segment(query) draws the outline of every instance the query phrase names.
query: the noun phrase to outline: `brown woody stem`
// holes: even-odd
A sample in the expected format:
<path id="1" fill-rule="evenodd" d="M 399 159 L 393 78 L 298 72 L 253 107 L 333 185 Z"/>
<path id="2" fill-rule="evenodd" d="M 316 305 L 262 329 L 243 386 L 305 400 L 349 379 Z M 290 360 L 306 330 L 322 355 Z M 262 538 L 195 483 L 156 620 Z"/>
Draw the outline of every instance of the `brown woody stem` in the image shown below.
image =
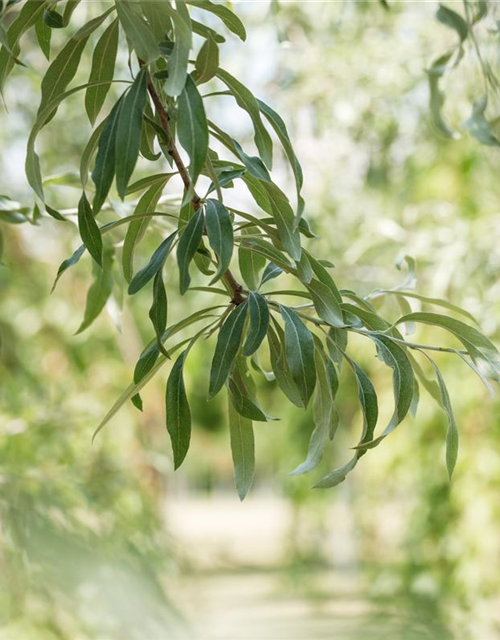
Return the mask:
<path id="1" fill-rule="evenodd" d="M 178 170 L 184 185 L 186 192 L 193 186 L 187 169 L 180 155 L 175 143 L 175 139 L 170 124 L 170 117 L 164 105 L 148 72 L 148 91 L 155 106 L 162 127 L 166 135 L 167 141 L 167 150 Z M 232 298 L 231 302 L 235 305 L 241 304 L 245 299 L 242 294 L 243 288 L 241 284 L 237 281 L 231 271 L 227 270 L 222 277 L 224 281 L 232 293 Z M 195 211 L 198 210 L 202 202 L 200 197 L 193 188 L 192 204 Z M 139 61 L 142 67 L 144 63 Z"/>

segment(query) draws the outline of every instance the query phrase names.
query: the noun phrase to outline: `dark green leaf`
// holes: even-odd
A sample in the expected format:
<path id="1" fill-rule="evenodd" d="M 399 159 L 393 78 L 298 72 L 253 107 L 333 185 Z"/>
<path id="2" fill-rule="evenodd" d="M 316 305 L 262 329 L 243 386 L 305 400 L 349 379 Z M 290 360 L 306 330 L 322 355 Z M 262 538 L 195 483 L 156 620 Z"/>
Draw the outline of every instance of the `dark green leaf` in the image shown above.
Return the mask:
<path id="1" fill-rule="evenodd" d="M 194 256 L 201 242 L 202 238 L 204 223 L 204 218 L 203 211 L 200 209 L 191 219 L 186 226 L 180 239 L 177 251 L 177 259 L 179 271 L 180 292 L 182 296 L 187 290 L 191 280 L 189 272 L 190 263 Z"/>
<path id="2" fill-rule="evenodd" d="M 328 286 L 316 279 L 312 279 L 310 283 L 305 285 L 311 295 L 315 308 L 320 318 L 331 325 L 338 328 L 345 326 L 342 310 L 337 300 Z"/>
<path id="3" fill-rule="evenodd" d="M 280 305 L 281 314 L 285 323 L 285 350 L 287 363 L 293 379 L 299 390 L 304 407 L 307 407 L 310 398 L 313 392 L 316 381 L 316 372 L 314 360 L 314 346 L 312 334 L 294 311 L 287 307 Z"/>
<path id="4" fill-rule="evenodd" d="M 142 18 L 133 10 L 133 4 L 127 0 L 116 0 L 115 4 L 119 20 L 129 40 L 138 56 L 143 62 L 148 63 L 153 62 L 159 57 L 160 53 L 151 30 Z"/>
<path id="5" fill-rule="evenodd" d="M 99 114 L 109 90 L 113 78 L 118 46 L 119 24 L 116 18 L 104 32 L 98 42 L 94 50 L 90 75 L 89 79 L 89 83 L 104 83 L 89 87 L 86 92 L 85 99 L 85 105 L 87 114 L 92 125 L 94 124 L 96 119 Z"/>
<path id="6" fill-rule="evenodd" d="M 245 343 L 243 349 L 243 353 L 247 358 L 257 351 L 265 337 L 268 331 L 270 316 L 268 307 L 265 299 L 258 292 L 250 291 L 248 297 L 248 301 L 250 320 L 250 329 Z"/>
<path id="7" fill-rule="evenodd" d="M 130 283 L 128 289 L 128 294 L 133 295 L 141 289 L 157 274 L 164 264 L 165 260 L 172 248 L 173 243 L 177 235 L 177 231 L 175 231 L 163 241 L 155 251 L 147 265 L 135 274 Z"/>
<path id="8" fill-rule="evenodd" d="M 102 257 L 103 245 L 100 231 L 92 213 L 92 209 L 84 192 L 78 204 L 78 222 L 80 235 L 84 244 L 95 261 L 102 267 Z"/>
<path id="9" fill-rule="evenodd" d="M 171 439 L 174 461 L 174 468 L 177 469 L 182 463 L 189 449 L 191 434 L 191 415 L 184 384 L 183 375 L 184 366 L 187 350 L 179 356 L 174 365 L 169 376 L 166 389 L 166 415 L 167 429 Z"/>
<path id="10" fill-rule="evenodd" d="M 85 251 L 85 245 L 80 245 L 75 251 L 70 258 L 64 260 L 61 264 L 59 268 L 53 285 L 51 291 L 54 290 L 60 278 L 67 269 L 75 265 L 80 259 Z"/>
<path id="11" fill-rule="evenodd" d="M 79 334 L 89 327 L 102 311 L 112 291 L 113 285 L 112 269 L 114 252 L 112 248 L 108 247 L 103 254 L 103 259 L 102 268 L 94 267 L 94 281 L 89 290 L 87 296 L 84 318 L 76 333 Z"/>
<path id="12" fill-rule="evenodd" d="M 217 44 L 213 37 L 209 34 L 207 39 L 201 48 L 195 62 L 195 70 L 193 77 L 198 85 L 204 84 L 210 80 L 216 75 L 219 65 L 219 49 Z"/>
<path id="13" fill-rule="evenodd" d="M 158 344 L 164 355 L 168 355 L 164 349 L 162 343 L 162 337 L 165 331 L 167 323 L 167 317 L 168 305 L 166 292 L 163 280 L 163 275 L 161 267 L 160 270 L 156 273 L 153 286 L 153 303 L 149 312 L 149 316 L 156 334 Z"/>
<path id="14" fill-rule="evenodd" d="M 257 404 L 247 395 L 247 391 L 244 386 L 238 385 L 236 381 L 230 376 L 228 382 L 229 393 L 231 402 L 234 408 L 241 416 L 250 420 L 265 422 L 267 422 L 269 418 Z"/>
<path id="15" fill-rule="evenodd" d="M 203 168 L 207 154 L 209 140 L 207 123 L 202 99 L 198 91 L 195 83 L 191 76 L 187 76 L 184 88 L 178 99 L 178 122 L 177 131 L 180 144 L 188 154 L 190 159 L 190 167 L 189 167 L 191 179 L 194 186 Z"/>
<path id="16" fill-rule="evenodd" d="M 238 260 L 240 272 L 245 283 L 250 290 L 257 290 L 258 286 L 259 286 L 260 274 L 265 265 L 266 261 L 264 257 L 240 244 L 238 251 Z M 253 229 L 247 229 L 242 231 L 242 234 L 251 233 Z"/>
<path id="17" fill-rule="evenodd" d="M 296 385 L 293 379 L 286 360 L 285 354 L 284 333 L 279 325 L 275 322 L 275 329 L 270 325 L 268 329 L 268 338 L 270 353 L 270 357 L 271 367 L 277 382 L 280 388 L 287 398 L 294 404 L 299 407 L 303 407 L 303 403 Z"/>
<path id="18" fill-rule="evenodd" d="M 206 229 L 210 246 L 217 256 L 218 260 L 218 266 L 217 271 L 210 284 L 215 282 L 226 272 L 230 265 L 233 249 L 233 228 L 230 216 L 226 208 L 218 200 L 210 199 L 206 201 L 205 218 Z"/>
<path id="19" fill-rule="evenodd" d="M 241 341 L 248 307 L 246 302 L 236 307 L 230 314 L 220 329 L 214 354 L 211 367 L 209 389 L 209 398 L 214 397 L 220 390 L 223 386 L 229 374 L 233 362 L 237 354 Z"/>
<path id="20" fill-rule="evenodd" d="M 50 48 L 52 32 L 51 28 L 46 24 L 43 18 L 37 20 L 35 24 L 35 29 L 37 40 L 41 50 L 48 61 L 50 58 Z"/>
<path id="21" fill-rule="evenodd" d="M 269 281 L 276 278 L 283 273 L 283 270 L 272 262 L 270 262 L 266 267 L 262 276 L 261 282 L 259 288 Z"/>
<path id="22" fill-rule="evenodd" d="M 142 129 L 142 120 L 147 98 L 147 72 L 144 67 L 138 73 L 131 88 L 125 96 L 121 107 L 118 113 L 118 119 L 116 129 L 115 151 L 116 155 L 115 160 L 116 183 L 119 196 L 124 200 L 127 186 L 136 164 L 140 148 Z"/>

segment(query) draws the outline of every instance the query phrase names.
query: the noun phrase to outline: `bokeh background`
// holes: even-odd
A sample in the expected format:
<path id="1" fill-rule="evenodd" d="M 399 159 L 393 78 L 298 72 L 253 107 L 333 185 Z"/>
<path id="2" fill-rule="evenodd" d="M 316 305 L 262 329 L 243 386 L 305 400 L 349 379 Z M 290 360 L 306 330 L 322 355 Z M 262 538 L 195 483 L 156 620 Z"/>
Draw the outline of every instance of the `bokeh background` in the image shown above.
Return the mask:
<path id="1" fill-rule="evenodd" d="M 143 414 L 126 405 L 91 445 L 91 436 L 100 419 L 131 379 L 133 365 L 150 334 L 147 295 L 126 299 L 117 273 L 113 297 L 93 327 L 76 336 L 91 279 L 89 262 L 81 261 L 49 294 L 58 265 L 79 245 L 75 226 L 43 218 L 35 226 L 0 211 L 3 255 L 0 271 L 0 332 L 2 336 L 0 427 L 0 639 L 5 640 L 166 640 L 174 637 L 206 640 L 421 639 L 492 640 L 500 636 L 500 459 L 499 404 L 461 363 L 444 356 L 437 359 L 447 379 L 461 433 L 461 450 L 454 481 L 449 484 L 444 463 L 445 415 L 428 395 L 422 398 L 416 419 L 409 418 L 380 447 L 366 455 L 344 484 L 330 491 L 311 490 L 314 478 L 287 475 L 306 455 L 312 417 L 284 404 L 270 383 L 261 383 L 264 403 L 281 421 L 256 425 L 258 473 L 250 496 L 241 504 L 235 494 L 224 402 L 206 403 L 207 376 L 213 344 L 200 344 L 187 365 L 187 384 L 194 420 L 193 448 L 175 476 L 164 418 L 165 371 L 145 389 Z M 500 192 L 497 149 L 483 147 L 466 134 L 454 140 L 442 139 L 429 118 L 426 68 L 457 36 L 435 20 L 435 3 L 400 3 L 387 11 L 377 2 L 243 2 L 233 5 L 249 28 L 246 45 L 228 38 L 221 64 L 281 113 L 288 126 L 305 174 L 306 213 L 321 240 L 309 242 L 314 254 L 333 261 L 338 285 L 366 294 L 376 288 L 393 286 L 405 279 L 394 263 L 405 254 L 417 259 L 417 292 L 446 298 L 472 312 L 493 340 L 499 341 Z M 26 139 L 36 111 L 41 74 L 46 64 L 26 37 L 28 69 L 17 70 L 8 84 L 0 117 L 0 191 L 28 206 L 33 202 L 23 172 Z M 75 208 L 80 192 L 58 184 L 57 175 L 78 172 L 78 157 L 89 134 L 81 97 L 66 103 L 41 138 L 45 166 L 56 176 L 48 187 L 53 201 L 62 209 Z M 482 79 L 475 57 L 468 54 L 447 82 L 447 115 L 456 127 L 470 115 L 471 98 L 480 94 Z M 362 424 L 353 381 L 346 371 L 338 404 L 341 420 L 338 436 L 322 467 L 325 472 L 345 460 Z M 352 343 L 353 351 L 374 378 L 384 411 L 391 409 L 391 381 L 362 341 Z M 250 125 L 228 98 L 215 98 L 210 107 L 239 139 L 250 137 Z M 201 303 L 194 293 L 170 307 L 178 318 Z M 276 155 L 278 182 L 294 191 L 284 159 Z M 75 15 L 75 27 L 96 5 L 84 2 Z M 400 310 L 389 300 L 381 300 L 386 315 L 396 317 Z M 426 330 L 421 335 L 428 343 L 445 339 L 439 332 Z M 173 300 L 178 286 L 174 274 L 168 286 Z M 168 187 L 175 207 L 176 186 Z"/>

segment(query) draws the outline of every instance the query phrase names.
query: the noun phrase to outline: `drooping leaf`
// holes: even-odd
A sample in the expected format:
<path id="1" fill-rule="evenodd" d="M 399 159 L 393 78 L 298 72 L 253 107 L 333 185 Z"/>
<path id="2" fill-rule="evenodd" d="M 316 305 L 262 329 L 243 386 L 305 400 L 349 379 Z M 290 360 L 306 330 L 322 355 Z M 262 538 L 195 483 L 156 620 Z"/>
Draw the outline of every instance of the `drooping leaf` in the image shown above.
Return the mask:
<path id="1" fill-rule="evenodd" d="M 457 32 L 461 43 L 463 43 L 468 36 L 468 32 L 469 30 L 466 21 L 456 12 L 444 5 L 440 4 L 436 16 L 439 22 L 451 28 Z"/>
<path id="2" fill-rule="evenodd" d="M 266 283 L 271 280 L 276 278 L 283 273 L 283 270 L 272 262 L 270 262 L 266 267 L 263 273 L 261 281 L 259 288 L 260 288 Z"/>
<path id="3" fill-rule="evenodd" d="M 159 271 L 162 267 L 166 258 L 171 250 L 178 231 L 175 231 L 164 240 L 155 251 L 151 257 L 150 261 L 139 271 L 135 274 L 130 283 L 128 289 L 128 294 L 133 295 L 142 289 Z"/>
<path id="4" fill-rule="evenodd" d="M 86 302 L 84 317 L 82 322 L 76 333 L 79 334 L 88 328 L 99 315 L 103 309 L 112 291 L 113 285 L 112 269 L 114 252 L 112 247 L 107 247 L 103 253 L 103 257 L 102 268 L 94 267 L 94 280 L 88 292 Z"/>
<path id="5" fill-rule="evenodd" d="M 257 290 L 259 285 L 260 275 L 265 265 L 266 261 L 264 257 L 240 244 L 238 251 L 238 263 L 242 278 L 245 283 L 250 290 Z M 242 230 L 243 235 L 251 233 L 251 229 Z"/>
<path id="6" fill-rule="evenodd" d="M 195 83 L 191 76 L 187 76 L 184 88 L 178 99 L 178 118 L 177 131 L 180 144 L 188 154 L 190 159 L 190 166 L 189 168 L 191 179 L 194 186 L 203 168 L 207 154 L 209 141 L 207 123 L 202 99 L 199 93 Z"/>
<path id="7" fill-rule="evenodd" d="M 119 21 L 125 32 L 129 41 L 132 45 L 138 56 L 144 63 L 154 62 L 160 56 L 160 52 L 156 43 L 154 36 L 149 27 L 145 22 L 133 8 L 133 3 L 126 0 L 116 0 L 115 4 Z"/>
<path id="8" fill-rule="evenodd" d="M 250 420 L 267 422 L 269 418 L 264 412 L 248 394 L 246 388 L 240 385 L 230 376 L 228 380 L 228 388 L 231 402 L 236 411 L 243 417 Z"/>
<path id="9" fill-rule="evenodd" d="M 205 83 L 212 79 L 216 74 L 219 66 L 219 49 L 217 44 L 213 37 L 209 34 L 207 39 L 201 48 L 196 59 L 195 66 L 195 71 L 193 74 L 193 78 L 198 86 Z"/>
<path id="10" fill-rule="evenodd" d="M 270 318 L 269 310 L 265 299 L 258 293 L 254 291 L 250 291 L 248 297 L 248 301 L 250 321 L 250 329 L 243 348 L 243 352 L 244 356 L 249 357 L 257 351 L 267 334 Z"/>
<path id="11" fill-rule="evenodd" d="M 122 200 L 125 198 L 127 186 L 136 164 L 140 148 L 142 128 L 142 120 L 147 98 L 147 70 L 143 67 L 137 75 L 129 91 L 125 96 L 121 107 L 118 112 L 115 146 L 115 166 L 117 191 Z"/>
<path id="12" fill-rule="evenodd" d="M 429 86 L 429 98 L 432 121 L 437 131 L 447 138 L 454 138 L 458 136 L 450 127 L 444 118 L 443 113 L 443 108 L 445 100 L 445 96 L 440 86 L 440 80 L 446 71 L 448 62 L 453 54 L 449 52 L 436 59 L 427 71 Z"/>
<path id="13" fill-rule="evenodd" d="M 294 381 L 299 391 L 304 406 L 307 407 L 310 398 L 313 392 L 316 382 L 316 372 L 314 358 L 314 346 L 312 334 L 299 317 L 293 310 L 280 304 L 281 314 L 285 324 L 285 350 L 287 363 Z"/>
<path id="14" fill-rule="evenodd" d="M 179 271 L 180 292 L 182 296 L 187 290 L 191 280 L 189 272 L 189 265 L 199 246 L 202 239 L 204 220 L 203 210 L 201 208 L 190 220 L 186 226 L 180 239 L 177 250 L 177 259 Z"/>
<path id="15" fill-rule="evenodd" d="M 247 313 L 248 305 L 244 302 L 236 307 L 229 315 L 220 329 L 214 354 L 212 361 L 210 374 L 209 393 L 209 398 L 214 397 L 220 390 L 223 386 L 230 372 L 232 364 L 237 354 L 242 338 L 243 330 Z"/>
<path id="16" fill-rule="evenodd" d="M 279 235 L 284 247 L 290 256 L 295 260 L 300 260 L 301 256 L 301 245 L 299 232 L 294 230 L 294 214 L 286 197 L 277 186 L 272 183 L 264 183 L 271 208 L 271 213 L 276 223 Z"/>
<path id="17" fill-rule="evenodd" d="M 315 278 L 313 278 L 309 284 L 305 284 L 307 289 L 311 295 L 315 308 L 320 318 L 334 327 L 339 328 L 345 326 L 342 310 L 340 305 L 329 287 Z"/>
<path id="18" fill-rule="evenodd" d="M 167 1 L 161 4 L 162 9 L 172 20 L 174 32 L 174 44 L 172 52 L 168 55 L 168 77 L 164 85 L 164 90 L 168 96 L 177 97 L 182 93 L 186 82 L 190 50 L 192 46 L 192 24 L 188 10 L 184 2 L 180 2 L 176 3 L 176 10 L 173 9 Z"/>
<path id="19" fill-rule="evenodd" d="M 271 367 L 280 388 L 285 395 L 292 403 L 301 408 L 304 406 L 298 388 L 294 381 L 286 359 L 284 333 L 280 326 L 276 323 L 274 329 L 270 324 L 268 328 L 268 338 L 270 354 Z"/>
<path id="20" fill-rule="evenodd" d="M 100 112 L 111 85 L 111 80 L 113 79 L 118 46 L 119 22 L 116 18 L 103 33 L 96 46 L 93 55 L 89 83 L 105 83 L 89 87 L 86 92 L 85 99 L 85 105 L 87 114 L 92 125 L 94 124 L 96 119 Z"/>
<path id="21" fill-rule="evenodd" d="M 243 42 L 246 38 L 246 33 L 244 25 L 234 12 L 225 6 L 219 3 L 212 2 L 209 0 L 187 0 L 188 4 L 212 13 L 221 19 L 224 24 L 230 31 L 239 36 Z"/>
<path id="22" fill-rule="evenodd" d="M 52 287 L 51 292 L 53 292 L 59 280 L 66 270 L 75 265 L 79 261 L 86 249 L 85 245 L 80 245 L 71 256 L 63 261 L 59 267 L 55 280 Z"/>
<path id="23" fill-rule="evenodd" d="M 168 302 L 163 277 L 162 269 L 160 268 L 155 276 L 153 286 L 153 302 L 149 312 L 149 316 L 156 334 L 158 346 L 164 355 L 168 355 L 164 349 L 162 343 L 162 337 L 166 329 L 167 322 Z"/>
<path id="24" fill-rule="evenodd" d="M 245 498 L 252 484 L 255 470 L 255 447 L 252 421 L 240 415 L 233 406 L 231 400 L 229 400 L 229 422 L 231 449 L 234 468 L 235 484 L 241 501 Z"/>
<path id="25" fill-rule="evenodd" d="M 471 116 L 465 121 L 464 126 L 479 142 L 488 146 L 500 147 L 500 141 L 497 136 L 494 129 L 485 116 L 487 104 L 487 93 L 479 100 L 474 102 Z"/>
<path id="26" fill-rule="evenodd" d="M 94 260 L 102 267 L 102 258 L 103 246 L 101 234 L 98 226 L 94 218 L 90 204 L 84 191 L 78 205 L 78 222 L 80 235 L 85 246 Z"/>
<path id="27" fill-rule="evenodd" d="M 187 351 L 186 349 L 177 359 L 173 366 L 167 382 L 166 393 L 166 415 L 167 429 L 171 439 L 174 461 L 174 468 L 177 469 L 182 463 L 189 449 L 191 434 L 191 415 L 186 393 L 183 375 L 184 365 Z"/>
<path id="28" fill-rule="evenodd" d="M 35 26 L 35 30 L 37 38 L 38 43 L 42 52 L 48 61 L 50 58 L 50 47 L 51 43 L 52 29 L 45 23 L 44 16 L 36 20 Z M 2 29 L 2 25 L 0 25 L 0 32 Z M 4 42 L 1 43 L 5 46 Z M 8 45 L 8 39 L 7 42 Z"/>
<path id="29" fill-rule="evenodd" d="M 218 260 L 217 272 L 210 282 L 212 284 L 222 277 L 229 267 L 231 261 L 233 249 L 233 228 L 230 216 L 226 208 L 217 200 L 210 199 L 206 200 L 205 217 L 206 229 L 210 246 L 217 256 Z"/>

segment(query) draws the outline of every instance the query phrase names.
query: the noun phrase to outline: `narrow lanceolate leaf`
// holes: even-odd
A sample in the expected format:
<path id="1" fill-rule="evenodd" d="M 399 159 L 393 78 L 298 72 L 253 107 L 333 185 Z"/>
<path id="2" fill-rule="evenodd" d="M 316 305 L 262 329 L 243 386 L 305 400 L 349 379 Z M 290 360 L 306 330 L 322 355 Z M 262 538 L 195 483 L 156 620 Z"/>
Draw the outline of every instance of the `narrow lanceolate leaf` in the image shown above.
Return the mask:
<path id="1" fill-rule="evenodd" d="M 219 65 L 219 49 L 217 44 L 213 37 L 209 34 L 207 39 L 201 48 L 195 62 L 195 70 L 193 77 L 198 86 L 211 80 L 216 75 Z"/>
<path id="2" fill-rule="evenodd" d="M 387 426 L 381 435 L 370 442 L 366 441 L 362 446 L 364 448 L 372 448 L 376 446 L 400 424 L 407 414 L 412 404 L 414 388 L 414 378 L 413 369 L 405 351 L 395 343 L 387 336 L 378 335 L 376 336 L 371 336 L 377 347 L 377 355 L 384 363 L 393 369 L 393 387 L 395 406 L 394 412 Z"/>
<path id="3" fill-rule="evenodd" d="M 162 267 L 166 258 L 171 250 L 178 231 L 175 231 L 163 241 L 155 251 L 147 265 L 137 272 L 131 281 L 128 288 L 128 294 L 133 295 L 143 288 L 159 271 Z"/>
<path id="4" fill-rule="evenodd" d="M 248 301 L 250 318 L 250 329 L 245 343 L 243 349 L 243 354 L 248 357 L 255 353 L 260 346 L 267 334 L 270 318 L 269 310 L 265 299 L 257 292 L 249 291 Z"/>
<path id="5" fill-rule="evenodd" d="M 275 220 L 279 235 L 284 247 L 289 255 L 295 260 L 300 260 L 301 256 L 301 247 L 300 236 L 298 230 L 294 231 L 294 214 L 286 197 L 277 186 L 272 183 L 264 183 L 271 208 L 271 214 Z"/>
<path id="6" fill-rule="evenodd" d="M 259 288 L 269 281 L 278 277 L 283 273 L 283 270 L 272 262 L 270 262 L 266 267 L 262 276 L 261 282 Z"/>
<path id="7" fill-rule="evenodd" d="M 378 404 L 375 390 L 369 378 L 357 364 L 346 356 L 346 358 L 353 370 L 356 377 L 358 389 L 358 395 L 363 415 L 363 428 L 361 437 L 358 444 L 358 448 L 364 443 L 372 441 L 378 417 Z M 348 474 L 356 465 L 358 461 L 367 451 L 361 448 L 357 450 L 349 462 L 331 472 L 316 484 L 314 488 L 331 488 L 343 482 Z"/>
<path id="8" fill-rule="evenodd" d="M 430 357 L 425 354 L 435 370 L 437 380 L 441 396 L 441 403 L 448 419 L 448 427 L 446 437 L 446 463 L 448 473 L 450 480 L 455 468 L 458 455 L 459 437 L 458 428 L 455 419 L 448 390 L 442 375 L 437 365 Z"/>
<path id="9" fill-rule="evenodd" d="M 158 346 L 164 355 L 168 355 L 164 349 L 162 343 L 162 337 L 166 329 L 168 305 L 166 292 L 163 277 L 162 268 L 156 273 L 153 286 L 153 302 L 149 312 L 149 316 L 156 334 Z"/>
<path id="10" fill-rule="evenodd" d="M 180 239 L 177 250 L 177 259 L 179 271 L 180 290 L 181 296 L 187 291 L 191 280 L 189 272 L 190 263 L 194 256 L 201 242 L 203 233 L 204 219 L 203 211 L 200 209 L 191 219 L 186 226 Z"/>
<path id="11" fill-rule="evenodd" d="M 244 41 L 246 38 L 246 33 L 244 25 L 238 17 L 229 9 L 220 3 L 210 2 L 210 0 L 187 0 L 189 4 L 214 14 L 219 17 L 228 29 L 238 36 Z"/>
<path id="12" fill-rule="evenodd" d="M 328 375 L 325 359 L 318 349 L 315 349 L 315 360 L 317 376 L 317 382 L 313 402 L 313 414 L 315 426 L 310 439 L 308 453 L 305 461 L 298 466 L 290 475 L 298 475 L 307 473 L 315 469 L 321 461 L 325 448 L 329 438 L 333 420 L 334 418 L 333 391 L 330 379 Z"/>
<path id="13" fill-rule="evenodd" d="M 124 199 L 128 183 L 136 164 L 140 148 L 142 129 L 142 120 L 147 98 L 147 71 L 143 67 L 136 77 L 132 86 L 123 99 L 123 104 L 118 114 L 118 120 L 116 129 L 115 158 L 116 183 L 119 196 Z"/>
<path id="14" fill-rule="evenodd" d="M 93 202 L 94 215 L 98 214 L 108 195 L 115 173 L 116 141 L 116 135 L 119 113 L 123 103 L 123 95 L 117 102 L 108 116 L 99 139 L 98 148 L 95 165 L 92 174 L 92 179 L 96 187 Z"/>
<path id="15" fill-rule="evenodd" d="M 102 256 L 103 246 L 101 234 L 98 226 L 94 218 L 90 204 L 84 192 L 78 204 L 78 222 L 80 235 L 84 244 L 95 261 L 102 267 Z"/>
<path id="16" fill-rule="evenodd" d="M 218 262 L 218 266 L 217 271 L 210 284 L 216 282 L 228 269 L 231 261 L 233 249 L 233 228 L 230 216 L 224 205 L 217 200 L 211 199 L 206 201 L 205 216 L 205 221 L 208 238 L 210 246 L 217 256 Z"/>
<path id="17" fill-rule="evenodd" d="M 184 384 L 183 375 L 184 365 L 187 351 L 186 349 L 178 358 L 173 366 L 167 382 L 166 393 L 166 415 L 167 429 L 171 439 L 174 461 L 174 468 L 177 469 L 182 463 L 189 449 L 191 434 L 191 415 Z"/>
<path id="18" fill-rule="evenodd" d="M 230 438 L 236 488 L 241 501 L 245 498 L 252 484 L 255 470 L 255 447 L 252 421 L 240 415 L 233 406 L 231 400 L 229 400 L 229 420 Z"/>
<path id="19" fill-rule="evenodd" d="M 276 322 L 275 329 L 270 325 L 268 329 L 268 339 L 270 354 L 271 369 L 281 390 L 290 401 L 297 406 L 302 408 L 304 406 L 298 389 L 294 381 L 286 360 L 284 333 L 280 326 Z"/>
<path id="20" fill-rule="evenodd" d="M 333 326 L 339 328 L 345 326 L 342 310 L 340 305 L 329 287 L 315 278 L 313 278 L 309 284 L 305 284 L 307 289 L 311 295 L 316 311 L 321 319 Z"/>
<path id="21" fill-rule="evenodd" d="M 49 26 L 46 25 L 44 19 L 40 18 L 36 21 L 35 30 L 37 38 L 38 43 L 40 48 L 47 60 L 50 60 L 50 49 L 52 30 Z M 0 32 L 2 29 L 2 25 L 0 25 Z M 5 46 L 4 42 L 1 43 Z"/>
<path id="22" fill-rule="evenodd" d="M 89 83 L 104 83 L 89 87 L 86 92 L 85 101 L 86 112 L 92 125 L 94 124 L 96 119 L 99 114 L 109 90 L 113 78 L 118 46 L 119 24 L 118 19 L 115 19 L 103 33 L 97 44 L 93 54 Z"/>
<path id="23" fill-rule="evenodd" d="M 243 417 L 252 420 L 266 422 L 270 419 L 265 413 L 249 395 L 245 387 L 240 385 L 230 376 L 228 382 L 228 388 L 231 402 L 238 413 Z"/>
<path id="24" fill-rule="evenodd" d="M 56 277 L 51 290 L 51 294 L 53 292 L 59 280 L 66 270 L 78 263 L 86 249 L 85 245 L 80 245 L 71 256 L 63 261 L 59 267 L 57 273 Z"/>
<path id="25" fill-rule="evenodd" d="M 280 305 L 281 314 L 285 323 L 285 343 L 286 359 L 293 379 L 300 393 L 303 404 L 306 407 L 313 392 L 316 382 L 316 372 L 314 358 L 314 346 L 312 334 L 294 311 L 287 307 Z"/>
<path id="26" fill-rule="evenodd" d="M 116 0 L 115 4 L 119 20 L 128 38 L 139 58 L 146 63 L 153 62 L 161 55 L 152 32 L 145 22 L 133 9 L 133 3 L 123 0 Z"/>
<path id="27" fill-rule="evenodd" d="M 217 75 L 226 85 L 238 104 L 242 109 L 246 110 L 253 122 L 255 133 L 254 139 L 261 158 L 268 168 L 272 169 L 272 140 L 262 121 L 258 104 L 252 93 L 241 83 L 223 69 L 219 69 Z"/>
<path id="28" fill-rule="evenodd" d="M 227 318 L 219 332 L 211 367 L 209 389 L 209 398 L 214 397 L 220 390 L 223 386 L 230 372 L 232 364 L 236 356 L 241 342 L 247 311 L 247 303 L 245 302 L 235 308 Z"/>
<path id="29" fill-rule="evenodd" d="M 261 101 L 257 100 L 258 105 L 261 111 L 265 116 L 273 128 L 282 145 L 292 169 L 295 178 L 297 197 L 297 209 L 295 217 L 295 225 L 297 228 L 304 210 L 305 203 L 301 194 L 301 190 L 303 185 L 303 173 L 299 162 L 296 156 L 285 124 L 281 117 L 270 107 Z"/>
<path id="30" fill-rule="evenodd" d="M 265 266 L 266 262 L 265 257 L 240 245 L 238 252 L 238 262 L 241 275 L 245 283 L 250 290 L 258 290 L 260 278 L 261 273 Z M 242 230 L 243 237 L 250 233 L 255 232 L 255 228 L 250 228 Z"/>
<path id="31" fill-rule="evenodd" d="M 462 44 L 467 37 L 469 30 L 466 22 L 462 16 L 444 5 L 440 4 L 436 16 L 438 21 L 456 31 Z"/>
<path id="32" fill-rule="evenodd" d="M 103 309 L 112 291 L 113 285 L 112 267 L 113 265 L 113 247 L 104 250 L 102 269 L 98 267 L 94 268 L 94 281 L 89 290 L 87 295 L 85 311 L 83 320 L 76 333 L 79 334 L 89 327 L 92 323 L 99 315 Z"/>
<path id="33" fill-rule="evenodd" d="M 193 185 L 194 185 L 203 168 L 208 150 L 209 139 L 207 123 L 202 99 L 199 93 L 195 83 L 191 76 L 188 76 L 183 90 L 178 99 L 178 115 L 177 132 L 179 139 L 181 145 L 189 155 L 190 161 L 189 171 Z"/>
<path id="34" fill-rule="evenodd" d="M 124 241 L 122 253 L 122 266 L 124 276 L 128 283 L 132 279 L 134 268 L 134 257 L 136 248 L 143 237 L 152 218 L 140 218 L 130 222 Z M 156 180 L 141 197 L 134 211 L 134 216 L 154 211 L 157 205 L 166 184 L 170 178 L 172 174 L 161 174 Z"/>

